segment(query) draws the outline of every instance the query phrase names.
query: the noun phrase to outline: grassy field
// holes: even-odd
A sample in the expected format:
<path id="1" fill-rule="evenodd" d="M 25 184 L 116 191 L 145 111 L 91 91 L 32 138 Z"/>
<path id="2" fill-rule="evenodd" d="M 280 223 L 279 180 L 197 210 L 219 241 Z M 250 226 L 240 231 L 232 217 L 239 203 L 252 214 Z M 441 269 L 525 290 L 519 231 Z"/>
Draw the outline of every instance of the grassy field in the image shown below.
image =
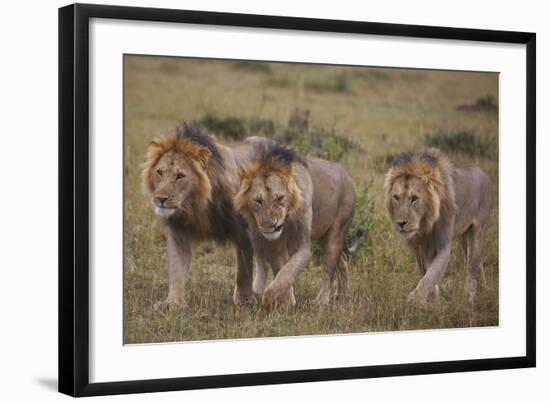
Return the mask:
<path id="1" fill-rule="evenodd" d="M 353 67 L 344 67 L 125 56 L 125 194 L 124 343 L 133 343 L 404 330 L 488 326 L 498 325 L 499 274 L 498 265 L 498 108 L 498 78 L 497 74 Z M 167 266 L 164 229 L 153 213 L 150 203 L 140 184 L 140 165 L 144 160 L 147 144 L 154 136 L 167 132 L 182 120 L 200 122 L 208 126 L 221 142 L 230 144 L 252 134 L 272 136 L 286 141 L 303 152 L 338 160 L 352 175 L 359 197 L 355 221 L 368 211 L 367 237 L 360 251 L 351 258 L 351 302 L 320 308 L 311 303 L 321 283 L 322 271 L 317 245 L 310 264 L 301 275 L 295 290 L 297 305 L 292 311 L 266 311 L 258 306 L 235 307 L 231 300 L 236 264 L 233 249 L 206 242 L 195 247 L 188 289 L 189 308 L 182 313 L 162 316 L 153 312 L 153 304 L 167 295 Z M 383 205 L 383 179 L 392 156 L 401 151 L 435 144 L 446 151 L 456 165 L 478 165 L 490 175 L 493 187 L 493 217 L 486 236 L 484 261 L 487 285 L 479 291 L 475 303 L 470 306 L 462 293 L 466 272 L 462 250 L 455 243 L 449 270 L 441 285 L 441 300 L 426 310 L 407 307 L 406 296 L 421 278 L 414 259 L 391 226 Z"/>

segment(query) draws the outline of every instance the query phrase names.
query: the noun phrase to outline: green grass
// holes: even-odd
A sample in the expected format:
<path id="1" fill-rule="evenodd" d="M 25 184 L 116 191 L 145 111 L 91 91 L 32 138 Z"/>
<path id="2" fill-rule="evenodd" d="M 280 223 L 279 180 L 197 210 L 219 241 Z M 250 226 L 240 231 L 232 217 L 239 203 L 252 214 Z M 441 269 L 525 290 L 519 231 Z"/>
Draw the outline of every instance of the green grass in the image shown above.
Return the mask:
<path id="1" fill-rule="evenodd" d="M 498 77 L 493 74 L 372 68 L 333 67 L 274 63 L 269 64 L 206 60 L 129 56 L 125 62 L 125 190 L 124 343 L 135 343 L 234 338 L 487 326 L 498 325 L 498 113 L 487 107 L 466 110 L 460 105 L 478 105 L 480 99 L 498 99 Z M 182 120 L 202 122 L 210 127 L 220 141 L 231 145 L 245 136 L 257 134 L 276 137 L 305 152 L 338 160 L 352 175 L 359 197 L 355 226 L 368 211 L 367 236 L 360 251 L 351 258 L 351 301 L 322 308 L 311 304 L 322 282 L 321 246 L 316 243 L 313 260 L 299 278 L 296 288 L 297 307 L 289 311 L 267 311 L 257 306 L 234 307 L 231 300 L 236 264 L 233 249 L 208 242 L 195 246 L 187 296 L 189 309 L 166 317 L 153 313 L 153 304 L 167 296 L 167 276 L 164 228 L 152 212 L 148 198 L 142 191 L 139 176 L 147 145 L 152 137 L 166 132 Z M 479 165 L 492 178 L 494 206 L 492 221 L 486 236 L 484 262 L 488 286 L 481 289 L 473 306 L 468 305 L 462 291 L 466 273 L 462 250 L 455 244 L 448 273 L 441 284 L 442 300 L 425 311 L 408 307 L 404 299 L 421 277 L 412 256 L 392 228 L 383 206 L 383 182 L 388 160 L 400 151 L 434 144 L 434 140 L 448 151 L 455 165 Z M 296 111 L 310 111 L 296 122 Z M 475 151 L 475 144 L 485 144 L 482 152 Z M 468 136 L 468 145 L 463 145 L 464 135 Z"/>

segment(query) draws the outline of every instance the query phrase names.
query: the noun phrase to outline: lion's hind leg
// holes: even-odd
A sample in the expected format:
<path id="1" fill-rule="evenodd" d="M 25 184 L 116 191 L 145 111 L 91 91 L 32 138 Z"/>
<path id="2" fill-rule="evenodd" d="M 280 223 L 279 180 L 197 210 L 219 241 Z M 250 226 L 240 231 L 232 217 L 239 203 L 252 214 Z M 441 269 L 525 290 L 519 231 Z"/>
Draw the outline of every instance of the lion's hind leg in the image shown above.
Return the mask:
<path id="1" fill-rule="evenodd" d="M 336 271 L 343 253 L 344 245 L 345 241 L 341 231 L 337 226 L 333 226 L 327 234 L 325 242 L 325 258 L 324 275 L 320 290 L 315 300 L 316 303 L 320 305 L 326 305 L 330 303 L 331 292 L 334 282 Z"/>
<path id="2" fill-rule="evenodd" d="M 469 267 L 468 274 L 464 286 L 464 290 L 468 298 L 469 302 L 473 302 L 476 295 L 478 282 L 480 277 L 484 280 L 484 275 L 482 263 L 482 256 L 483 250 L 482 248 L 483 230 L 477 219 L 463 235 L 463 239 L 464 249 Z"/>
<path id="3" fill-rule="evenodd" d="M 237 260 L 236 283 L 233 294 L 233 301 L 235 305 L 239 305 L 255 303 L 256 299 L 253 287 L 253 251 L 248 235 L 243 231 L 234 244 Z"/>
<path id="4" fill-rule="evenodd" d="M 349 267 L 345 255 L 341 254 L 339 262 L 336 270 L 337 286 L 336 299 L 341 302 L 342 301 L 347 301 L 349 298 Z"/>

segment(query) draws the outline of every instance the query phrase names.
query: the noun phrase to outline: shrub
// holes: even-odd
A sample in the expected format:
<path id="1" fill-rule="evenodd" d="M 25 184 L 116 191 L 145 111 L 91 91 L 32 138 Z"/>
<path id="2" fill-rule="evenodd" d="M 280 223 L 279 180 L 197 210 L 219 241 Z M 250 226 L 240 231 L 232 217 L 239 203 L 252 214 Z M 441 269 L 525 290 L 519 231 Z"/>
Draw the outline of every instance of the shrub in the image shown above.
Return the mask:
<path id="1" fill-rule="evenodd" d="M 353 70 L 353 76 L 367 81 L 375 81 L 386 80 L 389 78 L 387 72 L 382 68 L 359 68 Z"/>
<path id="2" fill-rule="evenodd" d="M 304 155 L 324 158 L 329 160 L 340 161 L 347 153 L 364 151 L 361 145 L 346 135 L 337 132 L 333 129 L 329 130 L 317 127 L 310 127 L 309 118 L 310 114 L 309 110 L 294 109 L 285 128 L 278 128 L 274 121 L 270 119 L 252 118 L 229 116 L 222 117 L 210 112 L 195 122 L 204 126 L 211 132 L 224 138 L 239 141 L 254 135 L 270 137 L 281 141 L 294 148 Z"/>
<path id="3" fill-rule="evenodd" d="M 426 145 L 430 147 L 436 147 L 448 153 L 460 153 L 475 157 L 477 156 L 482 157 L 496 158 L 498 154 L 498 144 L 482 138 L 473 131 L 471 130 L 465 130 L 451 131 L 440 130 L 433 134 L 426 136 Z"/>
<path id="4" fill-rule="evenodd" d="M 340 73 L 328 78 L 315 80 L 306 81 L 304 86 L 306 90 L 309 90 L 319 92 L 353 93 L 352 88 L 351 79 L 348 74 L 344 73 Z"/>
<path id="5" fill-rule="evenodd" d="M 270 86 L 282 88 L 285 88 L 291 86 L 292 82 L 291 81 L 288 77 L 283 77 L 279 76 L 279 77 L 275 76 L 271 76 L 265 80 L 265 83 Z"/>
<path id="6" fill-rule="evenodd" d="M 215 114 L 210 113 L 205 115 L 199 120 L 196 123 L 203 125 L 211 132 L 226 138 L 236 140 L 244 140 L 246 137 L 254 135 L 267 136 L 273 136 L 275 132 L 275 125 L 272 120 L 262 119 L 257 118 L 247 119 L 240 117 L 231 116 L 221 117 Z"/>
<path id="7" fill-rule="evenodd" d="M 271 120 L 268 119 L 252 118 L 249 122 L 248 126 L 250 135 L 255 135 L 273 137 L 275 134 L 275 123 Z"/>
<path id="8" fill-rule="evenodd" d="M 333 129 L 328 130 L 323 128 L 315 127 L 310 127 L 309 119 L 310 111 L 308 110 L 295 109 L 289 119 L 287 126 L 283 132 L 282 141 L 295 148 L 301 153 L 307 156 L 319 157 L 335 161 L 340 161 L 348 152 L 364 152 L 362 146 L 347 136 L 337 132 Z"/>
<path id="9" fill-rule="evenodd" d="M 456 109 L 462 111 L 467 111 L 490 112 L 498 112 L 498 105 L 494 97 L 489 95 L 478 98 L 475 103 L 468 103 L 457 106 Z"/>
<path id="10" fill-rule="evenodd" d="M 242 118 L 232 116 L 220 117 L 214 114 L 206 114 L 203 118 L 198 121 L 198 123 L 205 126 L 210 131 L 224 137 L 236 140 L 242 140 L 248 136 L 248 133 L 246 125 L 246 121 Z"/>
<path id="11" fill-rule="evenodd" d="M 237 61 L 233 66 L 233 70 L 239 70 L 246 71 L 256 73 L 270 74 L 272 72 L 271 67 L 267 62 L 245 61 Z"/>
<path id="12" fill-rule="evenodd" d="M 362 188 L 357 190 L 357 194 L 354 217 L 351 225 L 348 231 L 346 241 L 348 246 L 352 246 L 359 234 L 361 236 L 360 241 L 360 246 L 357 252 L 358 255 L 367 255 L 370 251 L 370 247 L 367 241 L 372 229 L 373 223 L 372 219 L 374 208 L 374 199 L 370 194 L 371 182 Z"/>
<path id="13" fill-rule="evenodd" d="M 354 254 L 358 256 L 366 256 L 371 250 L 371 246 L 367 240 L 372 230 L 373 223 L 372 219 L 374 207 L 374 200 L 369 194 L 371 185 L 369 184 L 357 191 L 357 196 L 353 221 L 346 234 L 346 246 L 351 247 L 356 241 L 359 235 L 359 241 L 358 248 Z M 311 245 L 312 256 L 315 264 L 320 264 L 324 263 L 325 245 L 322 241 L 313 241 Z M 349 267 L 353 267 L 352 262 Z"/>

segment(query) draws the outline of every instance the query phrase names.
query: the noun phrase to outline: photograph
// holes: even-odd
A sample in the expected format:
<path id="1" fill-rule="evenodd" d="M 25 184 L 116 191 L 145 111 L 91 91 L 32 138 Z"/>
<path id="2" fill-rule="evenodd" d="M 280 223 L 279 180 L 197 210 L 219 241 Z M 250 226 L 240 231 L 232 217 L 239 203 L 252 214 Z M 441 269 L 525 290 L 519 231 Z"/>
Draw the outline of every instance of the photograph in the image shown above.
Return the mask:
<path id="1" fill-rule="evenodd" d="M 462 71 L 199 58 L 133 54 L 123 54 L 123 212 L 123 326 L 123 344 L 249 339 L 499 326 L 499 73 L 494 71 Z"/>

